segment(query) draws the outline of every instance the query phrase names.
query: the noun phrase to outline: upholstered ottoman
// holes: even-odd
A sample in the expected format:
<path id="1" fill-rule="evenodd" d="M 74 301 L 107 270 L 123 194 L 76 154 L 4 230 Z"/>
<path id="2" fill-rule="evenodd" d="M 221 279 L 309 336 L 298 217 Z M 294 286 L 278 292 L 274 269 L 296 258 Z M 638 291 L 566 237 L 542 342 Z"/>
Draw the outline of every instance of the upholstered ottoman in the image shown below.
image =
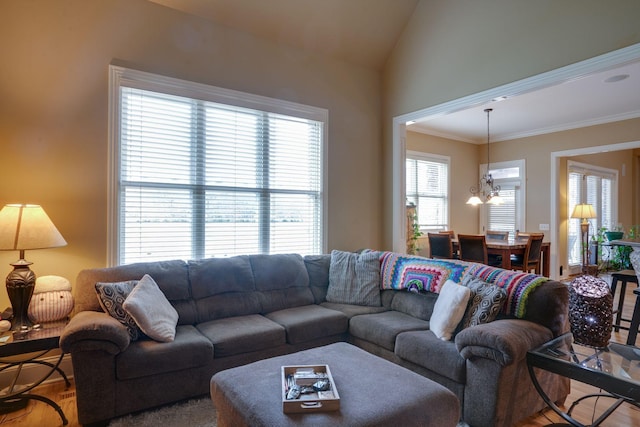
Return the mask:
<path id="1" fill-rule="evenodd" d="M 336 343 L 330 345 L 272 358 L 219 372 L 212 377 L 210 385 L 211 396 L 217 412 L 218 427 L 232 426 L 271 427 L 276 426 L 281 427 L 307 425 L 316 427 L 327 426 L 432 426 L 436 427 L 456 426 L 460 415 L 460 403 L 454 394 L 444 387 L 409 370 L 346 343 Z M 282 388 L 281 366 L 314 365 L 325 364 L 329 366 L 340 397 L 340 408 L 336 411 L 290 414 L 283 413 L 281 392 Z"/>

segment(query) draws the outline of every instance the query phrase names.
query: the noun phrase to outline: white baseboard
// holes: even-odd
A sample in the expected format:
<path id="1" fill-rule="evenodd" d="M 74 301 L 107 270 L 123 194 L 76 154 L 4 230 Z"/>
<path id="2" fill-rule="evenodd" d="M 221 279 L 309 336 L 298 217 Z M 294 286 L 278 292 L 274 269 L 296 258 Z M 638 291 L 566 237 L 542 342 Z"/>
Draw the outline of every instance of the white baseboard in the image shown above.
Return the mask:
<path id="1" fill-rule="evenodd" d="M 27 364 L 23 366 L 16 384 L 30 384 L 39 380 L 49 372 L 52 371 L 50 367 L 38 364 Z M 0 372 L 0 390 L 8 387 L 12 382 L 18 370 L 18 366 L 14 366 Z M 59 367 L 70 380 L 73 376 L 73 369 L 70 354 L 65 354 L 59 366 Z M 38 359 L 55 365 L 60 357 L 60 352 L 44 357 Z M 42 383 L 45 384 L 63 380 L 62 376 L 56 371 Z M 0 362 L 0 367 L 3 365 Z"/>

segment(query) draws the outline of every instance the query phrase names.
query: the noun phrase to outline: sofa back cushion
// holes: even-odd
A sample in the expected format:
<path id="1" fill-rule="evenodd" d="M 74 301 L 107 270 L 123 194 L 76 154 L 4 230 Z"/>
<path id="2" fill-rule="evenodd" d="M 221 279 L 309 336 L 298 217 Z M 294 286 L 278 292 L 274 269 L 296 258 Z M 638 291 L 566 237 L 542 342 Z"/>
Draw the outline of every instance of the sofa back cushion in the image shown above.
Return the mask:
<path id="1" fill-rule="evenodd" d="M 255 285 L 249 257 L 244 255 L 225 258 L 212 258 L 189 261 L 189 277 L 191 282 L 192 296 L 196 304 L 199 322 L 234 316 L 255 314 L 260 312 L 260 303 L 255 292 Z"/>
<path id="2" fill-rule="evenodd" d="M 267 313 L 296 306 L 312 304 L 315 300 L 309 286 L 309 279 L 302 256 L 294 254 L 283 254 L 281 255 L 247 255 L 224 258 L 217 258 L 189 261 L 189 273 L 192 289 L 192 293 L 197 309 L 199 322 L 203 322 L 227 317 Z"/>
<path id="3" fill-rule="evenodd" d="M 119 282 L 131 280 L 140 280 L 145 274 L 149 274 L 156 282 L 163 293 L 179 314 L 179 324 L 191 324 L 195 322 L 196 318 L 195 306 L 190 294 L 187 264 L 181 260 L 163 261 L 131 264 L 114 267 L 80 270 L 73 290 L 75 302 L 74 312 L 88 311 L 102 311 L 95 288 L 96 282 Z"/>
<path id="4" fill-rule="evenodd" d="M 529 296 L 525 314 L 523 318 L 540 324 L 546 326 L 553 332 L 554 336 L 559 336 L 569 330 L 568 314 L 569 296 L 569 290 L 566 284 L 556 281 L 550 280 L 535 289 Z"/>
<path id="5" fill-rule="evenodd" d="M 276 254 L 274 255 L 251 255 L 250 259 L 255 279 L 255 284 L 261 304 L 261 314 L 269 313 L 283 309 L 305 305 L 314 304 L 313 294 L 309 286 L 309 277 L 302 256 L 297 254 Z"/>
<path id="6" fill-rule="evenodd" d="M 304 262 L 309 278 L 309 285 L 314 297 L 315 304 L 319 304 L 325 301 L 329 283 L 329 275 L 331 259 L 331 254 L 323 254 L 321 255 L 308 255 L 304 257 Z"/>
<path id="7" fill-rule="evenodd" d="M 423 292 L 419 293 L 406 290 L 401 290 L 397 291 L 387 291 L 395 293 L 390 307 L 392 310 L 399 311 L 417 318 L 424 320 L 430 320 L 438 294 L 431 292 Z"/>

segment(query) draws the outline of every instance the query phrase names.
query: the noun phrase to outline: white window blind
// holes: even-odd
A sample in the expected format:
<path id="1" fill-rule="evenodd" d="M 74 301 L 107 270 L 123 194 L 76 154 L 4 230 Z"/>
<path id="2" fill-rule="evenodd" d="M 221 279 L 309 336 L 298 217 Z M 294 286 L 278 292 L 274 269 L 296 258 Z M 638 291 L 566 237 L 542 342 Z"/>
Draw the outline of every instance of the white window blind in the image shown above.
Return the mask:
<path id="1" fill-rule="evenodd" d="M 230 256 L 239 254 L 282 253 L 318 254 L 323 252 L 323 135 L 325 122 L 290 115 L 120 85 L 118 98 L 119 118 L 117 193 L 117 263 L 124 264 L 131 262 Z"/>
<path id="2" fill-rule="evenodd" d="M 481 222 L 482 230 L 501 231 L 509 231 L 509 240 L 513 240 L 517 231 L 524 231 L 525 222 L 524 213 L 526 209 L 524 196 L 526 179 L 526 166 L 524 160 L 513 160 L 503 162 L 493 163 L 489 172 L 494 179 L 495 184 L 500 186 L 499 196 L 503 199 L 503 203 L 499 205 L 485 203 L 481 210 Z M 481 166 L 481 170 L 486 171 L 487 164 Z"/>
<path id="3" fill-rule="evenodd" d="M 417 221 L 419 226 L 422 231 L 444 230 L 448 228 L 449 159 L 431 156 L 415 152 L 408 152 L 406 163 L 406 181 L 407 185 L 406 192 L 407 202 L 416 205 Z"/>
<path id="4" fill-rule="evenodd" d="M 508 231 L 510 239 L 515 236 L 519 221 L 519 212 L 518 205 L 520 186 L 506 183 L 501 184 L 500 196 L 503 200 L 503 204 L 497 205 L 487 204 L 488 225 L 488 229 L 494 231 Z"/>

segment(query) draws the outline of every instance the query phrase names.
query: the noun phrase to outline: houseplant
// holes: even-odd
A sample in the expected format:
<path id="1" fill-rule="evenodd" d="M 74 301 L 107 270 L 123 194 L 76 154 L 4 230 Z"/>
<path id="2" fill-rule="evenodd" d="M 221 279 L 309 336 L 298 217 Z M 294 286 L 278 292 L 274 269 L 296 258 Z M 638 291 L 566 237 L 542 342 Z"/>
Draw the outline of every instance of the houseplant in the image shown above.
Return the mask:
<path id="1" fill-rule="evenodd" d="M 631 269 L 633 268 L 630 261 L 629 256 L 633 249 L 631 246 L 614 246 L 611 251 L 609 263 L 611 268 L 615 270 L 620 270 Z M 635 225 L 630 227 L 626 233 L 622 232 L 624 234 L 619 238 L 635 239 L 640 236 L 640 225 Z M 622 228 L 617 227 L 619 232 Z"/>

